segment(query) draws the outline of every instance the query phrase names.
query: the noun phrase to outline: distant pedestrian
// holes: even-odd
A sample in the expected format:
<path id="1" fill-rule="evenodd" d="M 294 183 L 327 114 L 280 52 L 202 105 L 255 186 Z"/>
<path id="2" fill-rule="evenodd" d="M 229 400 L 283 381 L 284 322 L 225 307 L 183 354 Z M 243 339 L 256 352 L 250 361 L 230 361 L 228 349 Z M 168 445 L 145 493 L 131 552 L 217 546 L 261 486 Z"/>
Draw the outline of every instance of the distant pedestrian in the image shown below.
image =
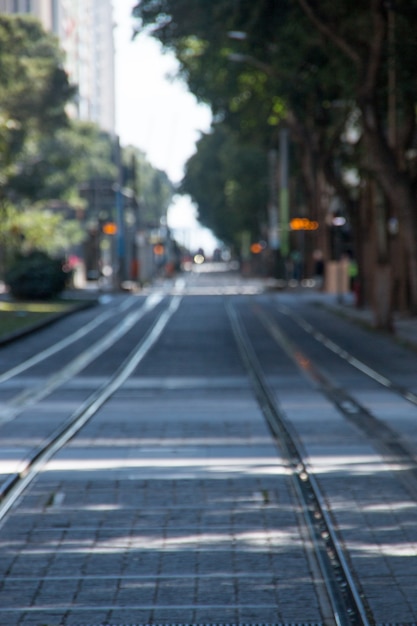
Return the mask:
<path id="1" fill-rule="evenodd" d="M 350 289 L 351 291 L 355 291 L 356 281 L 357 283 L 358 277 L 358 266 L 356 260 L 352 257 L 349 258 L 348 271 L 349 283 Z"/>

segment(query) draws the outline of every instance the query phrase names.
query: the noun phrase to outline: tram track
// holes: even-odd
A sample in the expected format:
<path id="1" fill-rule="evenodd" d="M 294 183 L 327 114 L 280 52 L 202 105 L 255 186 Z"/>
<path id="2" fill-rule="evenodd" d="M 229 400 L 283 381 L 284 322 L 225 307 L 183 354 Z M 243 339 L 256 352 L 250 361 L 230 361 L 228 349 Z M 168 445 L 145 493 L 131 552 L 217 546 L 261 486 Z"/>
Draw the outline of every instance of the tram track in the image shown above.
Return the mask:
<path id="1" fill-rule="evenodd" d="M 324 497 L 310 468 L 295 433 L 287 421 L 284 413 L 275 400 L 268 386 L 261 366 L 237 311 L 229 302 L 227 310 L 238 347 L 252 384 L 255 394 L 272 433 L 277 441 L 290 470 L 293 486 L 302 510 L 303 515 L 320 572 L 326 588 L 326 593 L 331 606 L 334 623 L 338 626 L 370 626 L 365 605 L 345 558 L 343 549 L 326 507 Z"/>
<path id="2" fill-rule="evenodd" d="M 9 475 L 5 481 L 0 485 L 0 524 L 10 509 L 48 460 L 72 438 L 91 418 L 127 379 L 157 340 L 172 316 L 178 308 L 181 298 L 177 296 L 170 300 L 170 304 L 160 313 L 147 332 L 112 376 L 97 389 L 62 423 L 57 427 L 39 447 L 32 451 L 31 455 L 24 460 L 19 471 Z M 39 390 L 25 396 L 28 402 L 46 396 L 46 389 L 50 393 L 57 383 L 61 384 L 81 368 L 81 363 L 85 364 L 90 360 L 86 353 L 97 359 L 97 351 L 92 351 L 90 347 L 82 357 L 81 361 L 77 360 L 58 374 L 54 381 L 45 386 L 45 394 Z M 148 305 L 128 317 L 126 324 L 119 326 L 119 330 L 114 333 L 105 344 L 105 350 L 126 333 L 128 329 L 146 313 L 153 309 L 161 299 L 155 298 L 148 301 Z"/>
<path id="3" fill-rule="evenodd" d="M 0 374 L 0 385 L 21 374 L 45 360 L 51 357 L 85 337 L 94 330 L 98 328 L 107 321 L 123 313 L 135 303 L 135 299 L 133 297 L 126 300 L 119 306 L 115 309 L 106 310 L 74 332 L 49 347 L 44 349 L 15 366 L 5 371 Z"/>
<path id="4" fill-rule="evenodd" d="M 9 488 L 0 511 L 0 527 L 16 559 L 5 572 L 10 585 L 2 590 L 6 605 L 0 609 L 0 620 L 20 614 L 19 625 L 34 623 L 35 615 L 42 615 L 45 624 L 59 614 L 63 623 L 80 626 L 75 615 L 90 615 L 88 623 L 199 624 L 240 624 L 282 626 L 373 626 L 388 623 L 375 614 L 375 603 L 358 565 L 359 534 L 333 506 L 339 496 L 347 508 L 354 500 L 340 489 L 340 476 L 331 476 L 331 458 L 325 459 L 325 451 L 338 455 L 334 439 L 320 442 L 311 456 L 311 433 L 321 436 L 315 420 L 312 398 L 332 406 L 330 419 L 320 424 L 343 423 L 343 433 L 355 431 L 354 447 L 362 436 L 346 423 L 367 424 L 366 441 L 372 441 L 372 414 L 367 418 L 359 401 L 342 388 L 324 368 L 317 367 L 315 356 L 309 353 L 314 340 L 298 345 L 293 326 L 280 325 L 282 318 L 260 298 L 247 307 L 247 298 L 226 297 L 226 311 L 205 306 L 202 318 L 197 305 L 187 314 L 187 307 L 169 324 L 182 299 L 175 296 L 159 308 L 149 309 L 150 315 L 131 336 L 124 334 L 124 348 L 115 341 L 114 372 L 110 378 L 100 356 L 85 375 L 86 386 L 91 385 L 90 371 L 98 387 L 78 407 L 39 450 Z M 276 488 L 278 473 L 266 485 L 256 481 L 235 492 L 238 482 L 262 472 L 253 435 L 247 439 L 250 463 L 237 450 L 236 466 L 226 471 L 225 459 L 234 457 L 225 447 L 232 433 L 238 443 L 243 437 L 241 414 L 249 394 L 249 403 L 270 440 L 259 406 L 274 437 L 265 472 L 277 473 L 275 454 L 283 468 L 280 488 Z M 285 559 L 275 572 L 263 558 L 268 548 L 276 558 L 286 550 L 289 561 L 295 535 L 302 562 L 290 584 L 286 579 Z M 228 536 L 226 523 L 212 523 L 227 501 L 218 485 L 226 480 L 245 526 L 236 521 Z M 294 596 L 305 577 L 319 600 L 299 613 Z M 238 544 L 247 569 L 223 569 L 222 552 Z M 228 416 L 230 398 L 239 395 L 236 420 L 230 422 L 229 438 L 221 432 L 223 415 Z M 211 505 L 198 498 L 201 490 L 197 469 L 214 484 Z M 215 570 L 186 568 L 194 554 L 215 558 Z M 141 589 L 173 587 L 170 603 L 156 592 L 145 600 L 137 599 Z M 39 587 L 32 599 L 10 598 L 7 594 L 14 584 L 21 591 L 37 583 Z M 98 461 L 88 466 L 85 476 L 68 477 L 82 466 L 83 453 L 91 444 L 98 447 L 86 458 Z M 271 545 L 261 544 L 262 520 L 270 515 Z M 128 454 L 123 443 L 115 457 L 107 449 L 119 436 L 121 441 L 132 437 Z M 226 381 L 224 391 L 213 398 L 214 386 L 233 370 L 236 379 Z M 360 547 L 362 562 L 369 558 L 373 537 L 367 536 Z M 401 443 L 393 430 L 381 434 L 381 444 Z M 210 397 L 203 428 L 197 431 L 199 409 Z M 210 516 L 206 532 L 190 518 L 193 511 L 200 521 L 202 515 Z M 223 447 L 217 460 L 209 443 L 209 434 Z M 285 585 L 292 590 L 284 597 L 262 596 L 262 592 L 285 591 Z M 185 600 L 179 592 L 189 581 L 195 591 Z M 286 505 L 291 511 L 291 526 L 281 526 Z M 80 591 L 85 585 L 84 599 L 69 590 L 78 581 Z M 223 346 L 234 359 L 223 367 Z M 163 491 L 170 482 L 175 499 L 166 498 Z M 33 571 L 22 561 L 33 558 L 39 565 Z M 164 567 L 164 560 L 172 556 L 176 571 Z M 55 587 L 68 592 L 67 599 L 55 597 Z M 172 527 L 158 526 L 157 519 L 171 519 Z M 189 411 L 189 433 L 184 429 L 183 413 Z M 182 499 L 182 491 L 195 481 L 194 490 Z M 150 566 L 158 556 L 160 560 L 156 576 Z M 100 461 L 106 457 L 106 488 Z M 124 420 L 130 412 L 133 426 L 127 430 Z M 70 397 L 58 392 L 56 406 Z M 137 561 L 148 550 L 149 564 Z M 397 450 L 386 448 L 385 454 L 392 459 Z M 326 466 L 322 474 L 318 468 L 317 456 Z M 375 528 L 386 536 L 388 523 L 384 519 L 384 528 Z M 403 617 L 400 625 L 411 626 L 411 620 Z M 290 496 L 286 501 L 281 490 L 283 484 Z M 169 392 L 160 393 L 164 379 Z M 242 361 L 253 385 L 248 385 Z M 181 372 L 181 387 L 173 379 Z M 310 431 L 304 429 L 303 420 L 309 420 Z M 133 336 L 142 336 L 133 349 Z M 211 323 L 222 314 L 225 322 Z M 93 569 L 85 569 L 91 555 Z M 350 532 L 356 542 L 353 555 Z M 228 609 L 235 617 L 223 618 Z M 305 385 L 305 374 L 313 385 Z M 134 448 L 132 460 L 125 463 Z M 376 431 L 382 422 L 375 420 Z M 299 394 L 291 410 L 291 402 Z"/>
<path id="5" fill-rule="evenodd" d="M 40 384 L 26 389 L 7 402 L 0 410 L 0 426 L 16 418 L 19 413 L 28 405 L 32 405 L 49 395 L 56 389 L 72 378 L 93 361 L 101 356 L 126 334 L 132 327 L 161 301 L 162 297 L 155 296 L 147 299 L 140 309 L 125 315 L 123 319 L 118 322 L 117 326 L 93 344 L 79 354 L 66 365 Z M 0 383 L 34 366 L 42 360 L 50 357 L 87 334 L 92 327 L 96 328 L 98 324 L 90 323 L 87 330 L 83 329 L 51 348 L 3 374 L 3 381 L 0 377 Z M 108 318 L 107 314 L 101 318 L 101 322 Z"/>
<path id="6" fill-rule="evenodd" d="M 355 368 L 382 386 L 393 391 L 412 404 L 417 405 L 417 394 L 410 390 L 398 384 L 351 354 L 317 329 L 300 315 L 296 314 L 284 305 L 280 304 L 277 308 L 281 313 L 290 318 L 301 328 L 318 342 Z"/>
<path id="7" fill-rule="evenodd" d="M 296 364 L 302 373 L 312 380 L 347 420 L 355 425 L 367 438 L 379 452 L 389 466 L 397 469 L 401 466 L 401 472 L 398 472 L 398 479 L 412 498 L 417 502 L 417 469 L 416 450 L 402 435 L 367 408 L 350 393 L 335 381 L 331 379 L 314 359 L 288 338 L 278 325 L 275 320 L 258 305 L 254 305 L 253 309 L 255 314 L 267 330 L 270 335 Z M 344 361 L 358 370 L 364 375 L 387 388 L 405 400 L 415 404 L 413 392 L 400 386 L 350 354 L 324 335 L 315 330 L 313 326 L 298 316 L 280 306 L 279 308 L 296 323 L 312 336 Z"/>

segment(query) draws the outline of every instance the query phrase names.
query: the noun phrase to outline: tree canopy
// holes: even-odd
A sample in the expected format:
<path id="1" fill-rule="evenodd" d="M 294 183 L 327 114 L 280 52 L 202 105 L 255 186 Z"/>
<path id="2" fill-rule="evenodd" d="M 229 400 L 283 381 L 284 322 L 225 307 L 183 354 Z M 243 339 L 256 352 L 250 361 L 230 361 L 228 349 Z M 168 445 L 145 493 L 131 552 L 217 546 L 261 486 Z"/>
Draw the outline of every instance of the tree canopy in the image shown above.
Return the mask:
<path id="1" fill-rule="evenodd" d="M 52 34 L 45 32 L 38 20 L 26 15 L 0 15 L 0 209 L 1 217 L 0 240 L 0 264 L 2 271 L 17 253 L 35 249 L 62 254 L 88 236 L 93 223 L 98 225 L 104 212 L 107 219 L 113 219 L 116 208 L 116 191 L 119 181 L 119 148 L 116 138 L 102 131 L 93 123 L 71 119 L 67 114 L 68 106 L 76 95 L 76 86 L 70 85 L 64 66 L 64 58 L 57 39 Z M 150 165 L 143 154 L 133 149 L 122 149 L 122 161 L 129 165 L 123 170 L 129 174 L 123 182 L 123 187 L 129 187 L 126 200 L 133 191 L 140 200 L 140 211 L 143 223 L 157 224 L 166 211 L 173 193 L 173 188 L 167 176 Z M 127 213 L 138 208 L 135 197 L 125 205 L 126 219 L 132 216 Z M 91 200 L 96 191 L 101 195 Z"/>
<path id="2" fill-rule="evenodd" d="M 222 125 L 233 131 L 243 147 L 248 141 L 263 151 L 277 144 L 276 131 L 282 124 L 289 127 L 303 194 L 298 195 L 311 213 L 319 217 L 323 233 L 331 216 L 323 198 L 333 196 L 356 230 L 356 254 L 360 256 L 360 230 L 365 222 L 372 224 L 377 264 L 391 264 L 387 224 L 392 219 L 399 221 L 399 238 L 403 245 L 408 264 L 402 268 L 406 276 L 411 308 L 417 310 L 416 122 L 417 83 L 414 59 L 416 52 L 417 0 L 364 0 L 352 6 L 349 1 L 283 0 L 279 2 L 242 0 L 219 0 L 213 3 L 202 0 L 141 0 L 133 10 L 138 32 L 149 32 L 175 53 L 180 62 L 181 72 L 198 98 L 210 104 L 214 115 L 213 134 Z M 206 145 L 204 141 L 193 159 L 192 171 L 201 172 L 194 162 L 206 159 Z M 211 193 L 217 206 L 220 192 L 220 187 Z M 189 189 L 191 172 L 189 167 L 187 185 Z"/>
<path id="3" fill-rule="evenodd" d="M 139 203 L 140 219 L 142 227 L 156 227 L 160 225 L 161 218 L 165 217 L 175 191 L 174 186 L 169 179 L 166 173 L 156 168 L 151 165 L 142 151 L 133 146 L 126 146 L 123 151 L 123 159 L 125 167 L 125 183 L 134 190 Z"/>
<path id="4" fill-rule="evenodd" d="M 8 182 L 22 172 L 25 160 L 36 160 L 36 146 L 41 137 L 50 135 L 67 124 L 66 105 L 75 94 L 75 88 L 69 84 L 67 75 L 62 66 L 63 59 L 56 38 L 44 31 L 38 21 L 27 16 L 10 16 L 0 15 L 0 173 L 0 201 L 9 194 Z"/>

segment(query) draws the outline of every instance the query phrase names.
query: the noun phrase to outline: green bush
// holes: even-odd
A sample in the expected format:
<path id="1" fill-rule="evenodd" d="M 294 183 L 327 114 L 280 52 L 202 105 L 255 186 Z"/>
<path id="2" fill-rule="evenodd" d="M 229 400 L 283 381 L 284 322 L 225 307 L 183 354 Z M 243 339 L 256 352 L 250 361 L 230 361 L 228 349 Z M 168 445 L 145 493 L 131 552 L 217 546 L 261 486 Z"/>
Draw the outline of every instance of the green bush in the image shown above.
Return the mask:
<path id="1" fill-rule="evenodd" d="M 45 253 L 40 251 L 34 251 L 29 254 L 20 256 L 7 271 L 5 277 L 5 281 L 12 296 L 19 299 L 40 300 L 48 300 L 60 294 L 65 288 L 70 277 L 70 274 L 64 270 L 62 261 L 52 258 Z"/>

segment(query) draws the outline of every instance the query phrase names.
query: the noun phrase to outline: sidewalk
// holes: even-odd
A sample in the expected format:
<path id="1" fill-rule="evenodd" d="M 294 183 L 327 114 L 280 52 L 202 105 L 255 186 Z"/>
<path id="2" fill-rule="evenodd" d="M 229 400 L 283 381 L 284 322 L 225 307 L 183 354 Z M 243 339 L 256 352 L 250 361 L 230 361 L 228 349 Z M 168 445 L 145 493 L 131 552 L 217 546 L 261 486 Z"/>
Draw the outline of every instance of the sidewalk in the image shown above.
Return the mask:
<path id="1" fill-rule="evenodd" d="M 340 315 L 374 329 L 374 314 L 370 307 L 358 308 L 355 304 L 353 294 L 344 294 L 340 303 L 339 296 L 334 294 L 320 293 L 315 293 L 316 299 L 319 305 Z M 417 317 L 404 315 L 399 313 L 394 313 L 394 331 L 392 338 L 413 348 L 417 348 Z"/>

